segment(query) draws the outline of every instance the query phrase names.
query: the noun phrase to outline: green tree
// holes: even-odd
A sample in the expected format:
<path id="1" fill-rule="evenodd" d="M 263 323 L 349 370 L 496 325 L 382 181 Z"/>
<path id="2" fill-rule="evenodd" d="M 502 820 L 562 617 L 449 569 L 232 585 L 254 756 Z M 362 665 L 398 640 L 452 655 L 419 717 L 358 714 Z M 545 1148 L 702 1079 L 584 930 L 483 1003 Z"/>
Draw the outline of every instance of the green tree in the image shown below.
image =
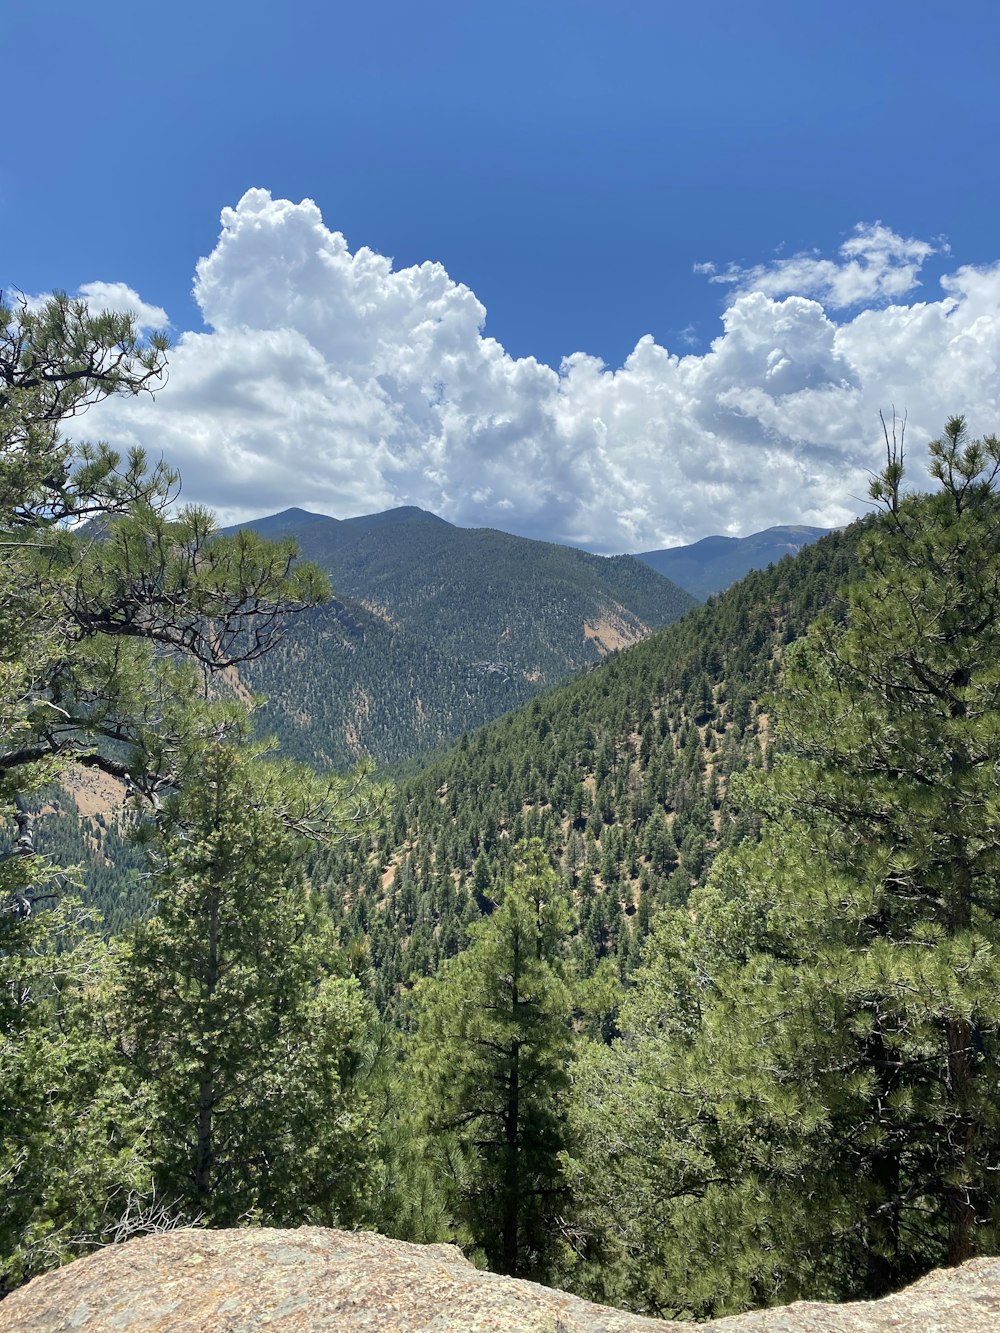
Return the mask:
<path id="1" fill-rule="evenodd" d="M 373 1130 L 363 1078 L 371 1010 L 339 956 L 324 909 L 305 881 L 303 867 L 309 844 L 340 836 L 364 819 L 367 799 L 341 779 L 322 780 L 301 767 L 265 761 L 251 750 L 218 743 L 202 751 L 160 817 L 156 840 L 155 915 L 137 929 L 123 971 L 120 1004 L 124 1048 L 133 1052 L 134 1075 L 152 1102 L 150 1140 L 158 1192 L 218 1226 L 249 1219 L 271 1225 L 353 1223 L 361 1214 L 373 1148 Z"/>
<path id="2" fill-rule="evenodd" d="M 61 902 L 60 879 L 47 859 L 35 854 L 31 814 L 34 793 L 71 763 L 96 766 L 118 776 L 155 806 L 182 781 L 184 767 L 209 742 L 246 729 L 246 708 L 238 702 L 206 701 L 235 663 L 262 653 L 275 641 L 283 616 L 317 602 L 325 587 L 315 571 L 295 564 L 293 546 L 270 546 L 255 537 L 220 538 L 206 514 L 193 509 L 169 516 L 178 478 L 162 463 L 151 467 L 140 450 L 123 459 L 105 444 L 73 443 L 64 433 L 66 422 L 102 398 L 151 390 L 165 378 L 165 338 L 143 339 L 129 315 L 99 314 L 59 293 L 40 305 L 0 301 L 0 779 L 0 814 L 16 817 L 16 848 L 0 864 L 0 1268 L 7 1287 L 113 1233 L 123 1211 L 135 1221 L 133 1200 L 150 1198 L 141 1088 L 126 1096 L 102 1001 L 113 981 L 106 954 L 71 902 Z M 335 1002 L 322 987 L 316 1004 Z"/>
<path id="3" fill-rule="evenodd" d="M 29 918 L 6 912 L 0 916 L 0 1297 L 33 1276 L 112 1239 L 135 1199 L 153 1202 L 144 1138 L 145 1097 L 125 1093 L 114 1043 L 104 1023 L 103 993 L 111 972 L 107 951 L 78 905 L 67 897 Z M 141 1219 L 133 1217 L 136 1231 L 144 1229 Z"/>
<path id="4" fill-rule="evenodd" d="M 564 963 L 571 916 L 567 897 L 540 844 L 525 846 L 501 903 L 488 918 L 470 927 L 468 948 L 419 985 L 416 1004 L 417 1028 L 409 1056 L 411 1069 L 421 1088 L 424 1129 L 451 1184 L 451 1205 L 459 1225 L 459 1236 L 482 1248 L 491 1267 L 506 1273 L 544 1277 L 550 1270 L 557 1238 L 553 1223 L 565 1194 L 560 1154 L 566 1143 L 568 1065 L 573 1050 L 572 1001 Z"/>
<path id="5" fill-rule="evenodd" d="M 670 1298 L 696 1314 L 805 1295 L 876 1296 L 940 1263 L 955 1263 L 996 1245 L 1000 1121 L 995 1092 L 1000 1046 L 1000 901 L 997 890 L 1000 849 L 1000 507 L 993 487 L 1000 470 L 1000 440 L 968 441 L 961 417 L 929 449 L 936 494 L 903 497 L 901 453 L 890 440 L 887 468 L 871 489 L 886 513 L 860 549 L 861 578 L 848 591 L 846 625 L 822 618 L 790 655 L 778 716 L 783 747 L 772 770 L 745 784 L 745 794 L 764 821 L 760 838 L 717 860 L 708 888 L 693 897 L 690 912 L 665 913 L 657 924 L 637 991 L 622 1021 L 628 1040 L 608 1056 L 597 1053 L 582 1084 L 581 1131 L 588 1142 L 579 1181 L 595 1234 L 626 1236 L 643 1251 L 629 1299 L 662 1307 Z M 595 1191 L 585 1176 L 609 1152 L 615 1165 Z M 658 1146 L 650 1136 L 657 1121 L 670 1130 Z M 625 1177 L 632 1179 L 629 1201 L 620 1203 Z"/>
<path id="6" fill-rule="evenodd" d="M 101 447 L 75 452 L 59 433 L 61 420 L 109 393 L 137 392 L 155 381 L 163 369 L 163 340 L 142 344 L 132 322 L 117 316 L 91 318 L 83 307 L 59 296 L 37 310 L 0 303 L 0 679 L 0 810 L 16 819 L 16 846 L 0 862 L 0 1292 L 102 1240 L 132 1190 L 144 1187 L 140 1103 L 123 1099 L 112 1046 L 100 1027 L 95 997 L 108 960 L 74 903 L 60 898 L 62 885 L 45 858 L 36 855 L 30 810 L 33 791 L 59 771 L 54 748 L 38 742 L 48 725 L 61 718 L 46 690 L 52 664 L 63 654 L 69 626 L 57 599 L 38 575 L 48 550 L 45 533 L 66 520 L 122 510 L 135 500 L 169 484 L 165 472 L 148 473 L 137 455 L 123 471 L 111 451 Z"/>
<path id="7" fill-rule="evenodd" d="M 131 316 L 92 312 L 58 293 L 38 307 L 0 302 L 0 542 L 6 556 L 0 582 L 0 624 L 13 635 L 0 659 L 8 674 L 0 719 L 0 783 L 30 784 L 32 767 L 54 757 L 98 767 L 128 781 L 151 798 L 174 781 L 172 766 L 204 689 L 204 674 L 218 675 L 274 646 L 286 616 L 316 604 L 326 593 L 326 582 L 313 566 L 296 563 L 294 542 L 267 544 L 254 533 L 218 534 L 208 513 L 194 507 L 170 514 L 178 477 L 162 463 L 150 467 L 141 449 L 124 458 L 105 444 L 71 443 L 62 432 L 66 421 L 105 397 L 148 391 L 164 380 L 166 341 L 159 334 L 143 341 Z"/>
<path id="8" fill-rule="evenodd" d="M 165 382 L 167 338 L 161 333 L 144 340 L 131 315 L 93 312 L 85 304 L 58 293 L 36 307 L 20 295 L 8 302 L 0 295 L 0 529 L 27 530 L 52 526 L 72 519 L 126 512 L 171 490 L 177 477 L 161 464 L 149 472 L 142 451 L 134 451 L 123 468 L 120 456 L 105 444 L 74 446 L 63 433 L 63 424 L 103 398 L 149 392 Z"/>

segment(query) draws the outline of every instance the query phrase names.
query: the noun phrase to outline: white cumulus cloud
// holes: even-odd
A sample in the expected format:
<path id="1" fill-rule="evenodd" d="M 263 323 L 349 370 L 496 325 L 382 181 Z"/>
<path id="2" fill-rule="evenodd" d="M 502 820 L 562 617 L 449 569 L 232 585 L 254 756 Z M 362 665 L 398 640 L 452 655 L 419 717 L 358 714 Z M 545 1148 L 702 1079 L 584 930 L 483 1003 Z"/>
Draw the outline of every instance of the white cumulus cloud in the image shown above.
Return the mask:
<path id="1" fill-rule="evenodd" d="M 165 330 L 171 324 L 163 308 L 145 303 L 138 294 L 124 282 L 109 282 L 95 281 L 83 285 L 77 295 L 86 300 L 93 311 L 108 311 L 115 314 L 132 313 L 139 328 L 143 332 Z"/>
<path id="2" fill-rule="evenodd" d="M 834 260 L 800 256 L 718 276 L 734 285 L 718 336 L 706 353 L 677 355 L 645 335 L 619 369 L 581 351 L 566 358 L 558 372 L 532 358 L 513 359 L 485 330 L 486 311 L 472 291 L 433 262 L 394 271 L 391 260 L 364 247 L 353 252 L 309 199 L 296 205 L 253 189 L 223 215 L 219 242 L 198 265 L 195 289 L 209 332 L 183 332 L 170 354 L 170 385 L 157 399 L 112 400 L 94 411 L 87 428 L 122 446 L 137 442 L 182 469 L 185 498 L 209 504 L 227 521 L 298 505 L 341 517 L 414 503 L 462 525 L 487 525 L 600 550 L 641 550 L 693 540 L 712 532 L 746 533 L 779 522 L 842 524 L 862 509 L 869 469 L 878 466 L 879 408 L 906 408 L 913 454 L 956 412 L 966 412 L 975 430 L 1000 426 L 1000 266 L 958 269 L 945 278 L 937 300 L 902 303 L 935 245 L 900 237 L 881 224 L 858 228 Z"/>
<path id="3" fill-rule="evenodd" d="M 898 235 L 880 222 L 872 224 L 858 224 L 853 233 L 839 248 L 839 260 L 821 257 L 817 252 L 800 253 L 767 265 L 744 268 L 732 263 L 720 272 L 712 262 L 696 264 L 695 271 L 706 274 L 710 282 L 733 285 L 740 292 L 757 291 L 775 297 L 793 294 L 812 296 L 837 309 L 904 296 L 918 286 L 920 269 L 929 257 L 945 247 Z"/>

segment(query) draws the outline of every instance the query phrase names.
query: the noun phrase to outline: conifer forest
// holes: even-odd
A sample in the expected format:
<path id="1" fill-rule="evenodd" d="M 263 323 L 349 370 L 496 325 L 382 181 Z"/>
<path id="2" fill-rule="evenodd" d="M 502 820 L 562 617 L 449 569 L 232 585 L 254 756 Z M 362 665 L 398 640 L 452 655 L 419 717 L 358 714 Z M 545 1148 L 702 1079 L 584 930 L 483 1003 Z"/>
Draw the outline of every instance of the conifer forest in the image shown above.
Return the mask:
<path id="1" fill-rule="evenodd" d="M 0 309 L 0 1106 L 0 1298 L 43 1271 L 134 1235 L 186 1226 L 336 1226 L 459 1246 L 477 1264 L 638 1312 L 695 1320 L 788 1301 L 874 1298 L 1000 1243 L 1000 438 L 974 438 L 956 415 L 929 446 L 930 476 L 907 467 L 902 422 L 887 421 L 884 456 L 872 459 L 871 514 L 699 601 L 640 562 L 455 530 L 421 511 L 400 513 L 347 552 L 347 525 L 219 529 L 211 512 L 183 504 L 170 462 L 83 442 L 89 405 L 162 387 L 167 341 L 60 294 L 33 304 L 13 296 Z M 507 577 L 520 592 L 494 624 L 484 585 Z M 377 601 L 361 588 L 362 573 L 385 585 Z"/>

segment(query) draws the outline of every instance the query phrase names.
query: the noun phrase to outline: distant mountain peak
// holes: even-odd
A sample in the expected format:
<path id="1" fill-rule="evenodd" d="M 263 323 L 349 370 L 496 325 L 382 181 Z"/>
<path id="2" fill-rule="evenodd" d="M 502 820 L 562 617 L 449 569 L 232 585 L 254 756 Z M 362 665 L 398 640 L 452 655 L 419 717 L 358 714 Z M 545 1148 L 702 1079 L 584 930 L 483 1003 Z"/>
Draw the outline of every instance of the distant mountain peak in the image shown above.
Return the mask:
<path id="1" fill-rule="evenodd" d="M 333 517 L 313 511 L 308 511 L 302 508 L 294 506 L 269 517 L 271 522 L 280 520 L 305 522 L 316 521 L 337 522 L 341 521 Z M 252 523 L 270 521 L 263 519 L 261 520 L 253 520 Z"/>
<path id="2" fill-rule="evenodd" d="M 300 507 L 293 506 L 281 512 L 277 517 L 296 517 L 308 519 L 328 519 L 332 517 L 313 511 L 308 511 Z"/>
<path id="3" fill-rule="evenodd" d="M 411 505 L 397 507 L 383 511 L 341 519 L 294 506 L 273 514 L 247 520 L 223 531 L 233 531 L 243 528 L 252 528 L 263 536 L 272 537 L 288 534 L 297 534 L 304 528 L 322 525 L 358 532 L 409 522 L 419 522 L 447 527 L 453 526 L 443 519 L 429 511 Z"/>
<path id="4" fill-rule="evenodd" d="M 277 513 L 244 521 L 223 529 L 223 533 L 230 533 L 245 529 L 252 529 L 267 539 L 275 539 L 300 533 L 303 529 L 320 525 L 339 525 L 340 520 L 327 515 L 305 510 L 299 507 L 291 507 Z"/>
<path id="5" fill-rule="evenodd" d="M 434 513 L 412 505 L 405 505 L 371 514 L 354 517 L 343 522 L 365 527 L 373 527 L 411 521 L 421 521 L 450 527 L 454 526 Z"/>
<path id="6" fill-rule="evenodd" d="M 638 553 L 637 558 L 702 600 L 723 590 L 755 569 L 762 569 L 826 535 L 829 529 L 802 525 L 776 525 L 741 538 L 718 535 L 709 536 L 689 545 Z"/>

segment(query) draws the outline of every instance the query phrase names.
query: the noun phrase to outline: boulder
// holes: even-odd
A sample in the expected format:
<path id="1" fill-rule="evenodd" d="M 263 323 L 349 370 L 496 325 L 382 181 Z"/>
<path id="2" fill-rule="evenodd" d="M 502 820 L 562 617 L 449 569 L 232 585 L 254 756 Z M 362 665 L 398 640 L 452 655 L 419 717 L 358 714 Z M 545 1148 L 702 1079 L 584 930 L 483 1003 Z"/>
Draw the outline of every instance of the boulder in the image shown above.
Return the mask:
<path id="1" fill-rule="evenodd" d="M 317 1333 L 328 1330 L 346 1333 L 648 1333 L 687 1326 L 614 1311 L 553 1289 L 477 1270 L 453 1246 L 408 1244 L 371 1233 L 309 1228 L 291 1230 L 174 1231 L 108 1247 L 32 1281 L 0 1303 L 1 1333 L 117 1333 L 132 1330 L 148 1333 Z M 976 1259 L 957 1269 L 936 1271 L 904 1291 L 880 1301 L 837 1305 L 803 1303 L 721 1319 L 699 1328 L 768 1333 L 995 1333 L 1000 1327 L 1000 1259 Z"/>

